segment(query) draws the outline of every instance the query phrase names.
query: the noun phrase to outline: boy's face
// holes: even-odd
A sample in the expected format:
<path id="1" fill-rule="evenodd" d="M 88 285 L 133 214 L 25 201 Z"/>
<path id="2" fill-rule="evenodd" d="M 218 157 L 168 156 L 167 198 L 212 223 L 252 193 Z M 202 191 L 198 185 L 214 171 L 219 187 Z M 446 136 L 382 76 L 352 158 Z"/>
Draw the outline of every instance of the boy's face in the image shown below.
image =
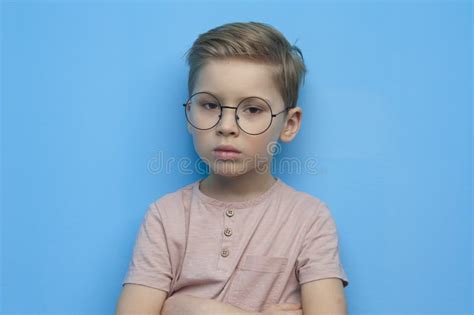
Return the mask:
<path id="1" fill-rule="evenodd" d="M 274 117 L 270 126 L 266 131 L 258 135 L 250 135 L 241 130 L 235 121 L 235 109 L 222 108 L 222 117 L 218 124 L 209 130 L 200 130 L 195 128 L 188 123 L 188 130 L 192 136 L 195 149 L 199 155 L 209 166 L 214 174 L 229 176 L 242 175 L 250 171 L 262 171 L 270 166 L 269 162 L 272 156 L 269 147 L 280 138 L 282 141 L 289 142 L 296 134 L 300 127 L 301 110 L 298 106 L 296 109 L 291 109 L 285 117 L 285 112 Z M 268 100 L 274 114 L 285 109 L 283 100 L 273 80 L 272 66 L 245 60 L 231 58 L 233 59 L 211 59 L 200 69 L 193 92 L 208 92 L 217 97 L 222 105 L 236 107 L 239 102 L 246 97 L 255 96 Z M 221 145 L 228 145 L 232 146 L 241 152 L 237 157 L 223 157 L 215 152 L 215 148 Z"/>

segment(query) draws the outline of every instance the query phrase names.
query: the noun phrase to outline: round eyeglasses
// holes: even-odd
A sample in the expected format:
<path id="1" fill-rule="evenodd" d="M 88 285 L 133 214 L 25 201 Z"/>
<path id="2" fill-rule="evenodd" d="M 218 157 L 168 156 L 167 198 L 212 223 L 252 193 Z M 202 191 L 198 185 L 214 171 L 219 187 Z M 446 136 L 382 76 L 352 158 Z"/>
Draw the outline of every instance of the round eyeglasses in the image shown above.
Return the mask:
<path id="1" fill-rule="evenodd" d="M 223 108 L 235 109 L 235 119 L 240 129 L 246 133 L 252 135 L 257 135 L 266 131 L 271 125 L 273 118 L 282 113 L 288 111 L 291 107 L 287 107 L 283 110 L 273 115 L 272 109 L 268 102 L 261 98 L 256 96 L 243 99 L 236 107 L 226 106 L 221 105 L 217 97 L 207 92 L 198 92 L 193 94 L 183 106 L 185 107 L 185 113 L 187 120 L 194 128 L 202 130 L 207 130 L 216 126 L 221 119 Z"/>

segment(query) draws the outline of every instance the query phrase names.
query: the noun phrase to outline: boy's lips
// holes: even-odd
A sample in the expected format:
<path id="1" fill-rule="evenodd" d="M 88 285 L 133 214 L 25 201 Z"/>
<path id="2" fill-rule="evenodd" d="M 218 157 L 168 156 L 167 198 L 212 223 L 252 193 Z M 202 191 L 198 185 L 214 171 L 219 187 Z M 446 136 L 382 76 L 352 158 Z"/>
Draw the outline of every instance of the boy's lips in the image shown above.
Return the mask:
<path id="1" fill-rule="evenodd" d="M 234 147 L 230 145 L 220 145 L 215 148 L 214 147 L 214 151 L 221 151 L 230 152 L 241 153 L 241 151 L 240 151 Z"/>
<path id="2" fill-rule="evenodd" d="M 214 155 L 219 159 L 233 159 L 237 158 L 242 154 L 239 150 L 232 146 L 228 145 L 221 145 L 213 149 L 213 151 Z"/>
<path id="3" fill-rule="evenodd" d="M 239 158 L 241 154 L 240 152 L 230 151 L 214 150 L 213 152 L 216 158 L 221 159 L 227 160 Z"/>

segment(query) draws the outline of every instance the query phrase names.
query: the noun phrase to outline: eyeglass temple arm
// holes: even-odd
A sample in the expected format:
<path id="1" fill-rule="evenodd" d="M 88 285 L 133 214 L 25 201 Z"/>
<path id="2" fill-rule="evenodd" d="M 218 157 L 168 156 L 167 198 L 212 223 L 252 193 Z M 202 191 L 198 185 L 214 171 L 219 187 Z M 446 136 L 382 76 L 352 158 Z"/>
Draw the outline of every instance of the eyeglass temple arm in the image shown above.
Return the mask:
<path id="1" fill-rule="evenodd" d="M 272 114 L 272 117 L 275 117 L 281 113 L 286 111 L 292 108 L 293 107 L 286 107 L 285 109 L 275 114 Z"/>

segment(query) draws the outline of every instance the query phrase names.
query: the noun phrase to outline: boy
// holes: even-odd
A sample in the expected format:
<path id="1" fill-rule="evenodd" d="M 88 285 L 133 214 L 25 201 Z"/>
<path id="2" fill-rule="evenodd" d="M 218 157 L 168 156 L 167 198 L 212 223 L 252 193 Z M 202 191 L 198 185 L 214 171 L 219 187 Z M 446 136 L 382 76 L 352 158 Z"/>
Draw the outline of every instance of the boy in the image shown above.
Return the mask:
<path id="1" fill-rule="evenodd" d="M 188 126 L 197 154 L 209 165 L 210 175 L 162 197 L 150 205 L 141 226 L 117 309 L 118 314 L 300 314 L 346 314 L 346 308 L 343 290 L 349 283 L 340 261 L 336 225 L 326 204 L 317 198 L 294 189 L 271 174 L 272 150 L 268 149 L 278 141 L 291 142 L 301 127 L 302 109 L 296 105 L 300 83 L 306 72 L 302 54 L 298 48 L 289 44 L 281 33 L 268 24 L 250 22 L 225 24 L 200 35 L 188 52 L 189 74 L 188 85 L 189 99 L 183 106 Z"/>

